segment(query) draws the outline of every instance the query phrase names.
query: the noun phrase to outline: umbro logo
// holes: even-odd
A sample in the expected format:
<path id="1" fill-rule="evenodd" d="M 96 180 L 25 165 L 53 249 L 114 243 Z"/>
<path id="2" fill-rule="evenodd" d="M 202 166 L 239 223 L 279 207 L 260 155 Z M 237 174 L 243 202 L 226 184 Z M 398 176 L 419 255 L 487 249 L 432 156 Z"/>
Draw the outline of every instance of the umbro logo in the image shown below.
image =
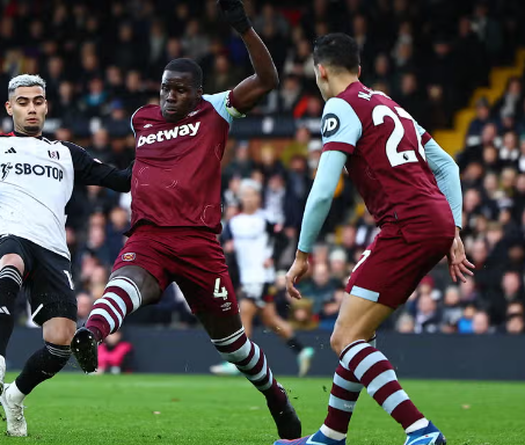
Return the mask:
<path id="1" fill-rule="evenodd" d="M 12 147 L 6 151 L 4 152 L 7 153 L 17 153 L 15 149 Z"/>
<path id="2" fill-rule="evenodd" d="M 146 124 L 146 126 L 145 124 L 143 128 L 145 128 L 143 129 L 149 128 L 153 126 L 152 124 Z"/>

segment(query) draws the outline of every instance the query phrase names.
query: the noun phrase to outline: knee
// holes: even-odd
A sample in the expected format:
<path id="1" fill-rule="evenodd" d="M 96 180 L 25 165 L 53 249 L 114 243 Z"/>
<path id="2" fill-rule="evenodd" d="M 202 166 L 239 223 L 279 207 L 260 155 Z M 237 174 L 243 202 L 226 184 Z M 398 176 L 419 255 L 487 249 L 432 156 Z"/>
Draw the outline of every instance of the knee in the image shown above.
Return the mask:
<path id="1" fill-rule="evenodd" d="M 71 343 L 74 334 L 76 330 L 76 325 L 72 322 L 71 323 L 63 324 L 56 326 L 51 330 L 47 330 L 44 334 L 44 340 L 49 343 L 56 345 L 65 346 L 69 346 Z"/>
<path id="2" fill-rule="evenodd" d="M 23 260 L 19 255 L 15 254 L 8 254 L 3 256 L 0 260 L 0 268 L 2 268 L 6 266 L 11 266 L 16 268 L 22 276 L 24 274 L 25 266 Z"/>
<path id="3" fill-rule="evenodd" d="M 344 331 L 341 329 L 337 329 L 337 325 L 330 338 L 330 344 L 333 351 L 339 356 L 348 345 L 354 342 L 363 338 L 359 333 L 351 330 L 351 329 Z"/>

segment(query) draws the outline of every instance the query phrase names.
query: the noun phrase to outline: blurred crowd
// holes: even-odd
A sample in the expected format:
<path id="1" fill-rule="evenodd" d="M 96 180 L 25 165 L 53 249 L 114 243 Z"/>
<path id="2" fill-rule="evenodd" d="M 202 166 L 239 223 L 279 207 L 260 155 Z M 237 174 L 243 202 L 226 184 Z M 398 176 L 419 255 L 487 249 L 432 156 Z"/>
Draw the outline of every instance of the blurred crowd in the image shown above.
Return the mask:
<path id="1" fill-rule="evenodd" d="M 249 58 L 240 38 L 218 16 L 215 0 L 187 1 L 160 0 L 90 1 L 4 0 L 0 2 L 0 88 L 6 92 L 8 79 L 20 73 L 39 73 L 48 81 L 49 122 L 57 122 L 45 128 L 51 138 L 76 141 L 95 157 L 125 169 L 134 158 L 134 140 L 129 127 L 129 117 L 141 104 L 158 102 L 159 78 L 166 63 L 176 57 L 194 57 L 204 69 L 204 91 L 211 93 L 230 88 L 251 72 Z M 362 51 L 362 82 L 391 95 L 428 129 L 450 126 L 454 111 L 465 105 L 476 87 L 486 84 L 491 67 L 512 62 L 517 47 L 525 41 L 524 8 L 520 0 L 477 1 L 423 0 L 270 1 L 244 0 L 248 12 L 274 58 L 282 82 L 254 111 L 255 116 L 285 115 L 297 118 L 320 118 L 323 104 L 315 86 L 311 50 L 315 37 L 336 30 L 354 35 Z M 482 99 L 465 141 L 465 149 L 458 157 L 464 188 L 464 234 L 467 251 L 477 268 L 476 277 L 458 286 L 449 281 L 445 261 L 419 286 L 407 305 L 387 328 L 405 332 L 515 333 L 524 332 L 524 299 L 523 282 L 525 210 L 525 113 L 522 79 L 511 79 L 504 96 L 493 105 Z M 297 328 L 332 328 L 349 274 L 377 231 L 347 177 L 342 174 L 331 212 L 312 257 L 312 273 L 300 286 L 305 299 L 292 304 L 284 295 L 284 272 L 292 260 L 304 207 L 321 152 L 321 141 L 306 128 L 300 126 L 288 140 L 231 141 L 223 172 L 224 222 L 239 211 L 238 189 L 241 179 L 249 177 L 263 184 L 262 206 L 270 222 L 278 226 L 281 251 L 277 263 L 277 280 L 271 288 L 281 314 L 289 318 Z M 130 197 L 97 187 L 77 188 L 68 207 L 67 238 L 72 254 L 79 306 L 79 324 L 86 319 L 94 299 L 101 297 L 113 262 L 123 244 L 129 223 Z M 131 316 L 129 322 L 183 327 L 196 324 L 176 286 L 169 287 L 159 305 L 144 308 Z M 235 260 L 229 256 L 232 273 L 235 280 Z M 21 298 L 20 314 L 27 313 Z"/>

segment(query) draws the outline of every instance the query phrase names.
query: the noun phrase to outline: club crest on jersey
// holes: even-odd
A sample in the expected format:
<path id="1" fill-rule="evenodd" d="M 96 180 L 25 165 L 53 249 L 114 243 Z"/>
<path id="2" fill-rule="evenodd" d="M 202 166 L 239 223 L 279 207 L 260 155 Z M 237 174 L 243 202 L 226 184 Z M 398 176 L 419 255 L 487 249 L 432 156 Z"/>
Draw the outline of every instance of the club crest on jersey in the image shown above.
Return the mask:
<path id="1" fill-rule="evenodd" d="M 340 121 L 337 115 L 332 113 L 328 113 L 323 117 L 322 124 L 322 130 L 321 130 L 323 137 L 327 138 L 335 134 L 339 130 L 340 126 Z"/>
<path id="2" fill-rule="evenodd" d="M 128 262 L 134 261 L 136 258 L 136 253 L 131 252 L 127 252 L 122 255 L 122 260 Z"/>
<path id="3" fill-rule="evenodd" d="M 55 159 L 58 160 L 60 159 L 60 155 L 58 151 L 48 150 L 48 154 L 51 159 Z"/>

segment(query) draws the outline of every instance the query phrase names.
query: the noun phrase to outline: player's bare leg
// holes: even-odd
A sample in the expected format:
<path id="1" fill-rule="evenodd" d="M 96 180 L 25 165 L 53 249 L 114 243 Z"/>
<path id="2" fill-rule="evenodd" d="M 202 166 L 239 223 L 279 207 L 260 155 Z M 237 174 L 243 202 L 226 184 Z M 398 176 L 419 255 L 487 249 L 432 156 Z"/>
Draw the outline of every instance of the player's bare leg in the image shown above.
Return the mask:
<path id="1" fill-rule="evenodd" d="M 276 381 L 268 364 L 266 356 L 260 348 L 247 337 L 241 322 L 241 318 L 238 313 L 220 317 L 212 313 L 199 313 L 198 317 L 223 359 L 235 364 L 239 370 L 266 398 L 268 407 L 277 427 L 279 436 L 284 439 L 294 439 L 301 436 L 301 423 L 282 386 Z"/>
<path id="2" fill-rule="evenodd" d="M 22 258 L 17 254 L 10 253 L 3 255 L 0 259 L 0 395 L 2 395 L 6 369 L 6 363 L 5 359 L 7 346 L 13 331 L 14 325 L 13 312 L 16 298 L 22 285 L 24 269 L 24 263 Z"/>
<path id="3" fill-rule="evenodd" d="M 96 301 L 90 314 L 85 327 L 79 329 L 75 334 L 71 344 L 72 350 L 81 368 L 87 373 L 94 372 L 97 368 L 98 362 L 97 345 L 110 334 L 116 332 L 121 326 L 126 316 L 144 305 L 157 303 L 160 299 L 162 294 L 160 287 L 156 279 L 143 268 L 136 266 L 125 266 L 113 272 L 105 289 L 103 297 Z"/>
<path id="4" fill-rule="evenodd" d="M 273 330 L 278 335 L 285 340 L 288 346 L 293 352 L 297 354 L 297 360 L 299 368 L 299 376 L 302 377 L 307 374 L 311 366 L 311 362 L 315 352 L 312 347 L 306 347 L 296 338 L 295 333 L 291 325 L 278 314 L 276 310 L 275 303 L 269 301 L 261 310 L 261 316 L 263 324 Z"/>
<path id="5" fill-rule="evenodd" d="M 37 351 L 27 360 L 22 371 L 13 383 L 5 386 L 5 390 L 0 399 L 6 415 L 8 435 L 20 437 L 27 436 L 27 424 L 25 419 L 23 402 L 26 396 L 38 385 L 51 378 L 67 364 L 71 354 L 70 343 L 76 328 L 76 323 L 68 318 L 57 317 L 46 321 L 43 325 L 43 337 L 46 345 Z"/>
<path id="6" fill-rule="evenodd" d="M 259 309 L 255 303 L 249 299 L 243 298 L 239 301 L 240 313 L 241 321 L 244 328 L 246 334 L 248 338 L 252 338 L 253 326 L 253 320 L 258 313 Z"/>
<path id="7" fill-rule="evenodd" d="M 336 371 L 329 401 L 328 416 L 318 432 L 300 444 L 312 443 L 319 444 L 344 445 L 348 427 L 360 390 L 364 387 L 377 403 L 403 427 L 407 434 L 427 428 L 430 440 L 436 440 L 428 443 L 445 444 L 445 440 L 441 433 L 434 427 L 414 405 L 399 383 L 393 367 L 386 357 L 369 342 L 365 339 L 372 338 L 376 330 L 386 318 L 392 314 L 393 309 L 372 301 L 348 294 L 343 301 L 331 340 L 332 349 L 339 355 L 339 365 Z M 286 444 L 286 441 L 276 441 L 276 445 Z M 408 438 L 406 443 L 410 443 Z"/>

